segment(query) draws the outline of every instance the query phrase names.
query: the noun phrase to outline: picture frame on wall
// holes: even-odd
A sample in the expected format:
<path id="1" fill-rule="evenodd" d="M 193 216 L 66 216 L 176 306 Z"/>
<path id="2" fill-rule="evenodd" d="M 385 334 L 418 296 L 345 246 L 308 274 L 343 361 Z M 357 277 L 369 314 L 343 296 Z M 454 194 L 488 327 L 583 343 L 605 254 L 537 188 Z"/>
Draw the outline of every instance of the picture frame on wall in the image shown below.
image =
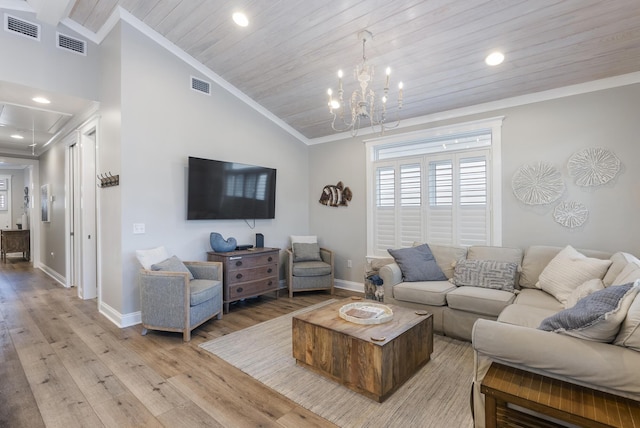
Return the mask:
<path id="1" fill-rule="evenodd" d="M 50 195 L 50 189 L 49 184 L 45 184 L 41 186 L 40 204 L 41 202 L 41 222 L 50 222 L 50 198 L 49 193 Z"/>

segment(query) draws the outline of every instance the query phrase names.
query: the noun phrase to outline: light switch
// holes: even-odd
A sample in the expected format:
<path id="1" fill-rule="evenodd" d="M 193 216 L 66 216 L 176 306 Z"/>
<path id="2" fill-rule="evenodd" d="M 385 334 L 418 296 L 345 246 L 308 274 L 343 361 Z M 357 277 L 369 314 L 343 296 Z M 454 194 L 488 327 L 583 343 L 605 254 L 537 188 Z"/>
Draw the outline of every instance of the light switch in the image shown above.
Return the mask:
<path id="1" fill-rule="evenodd" d="M 143 223 L 134 223 L 133 226 L 133 233 L 136 234 L 144 234 L 145 232 L 145 224 Z"/>

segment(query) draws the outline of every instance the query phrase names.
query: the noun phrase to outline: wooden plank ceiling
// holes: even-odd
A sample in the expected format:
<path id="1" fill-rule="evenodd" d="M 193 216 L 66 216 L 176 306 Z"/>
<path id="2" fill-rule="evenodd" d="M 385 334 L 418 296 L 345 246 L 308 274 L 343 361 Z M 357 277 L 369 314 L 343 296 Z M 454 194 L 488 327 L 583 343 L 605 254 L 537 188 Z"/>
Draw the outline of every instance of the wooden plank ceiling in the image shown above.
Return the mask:
<path id="1" fill-rule="evenodd" d="M 327 88 L 337 89 L 336 71 L 343 68 L 345 92 L 349 95 L 356 87 L 352 71 L 361 60 L 362 46 L 356 34 L 365 29 L 373 33 L 373 41 L 367 43 L 367 58 L 376 68 L 374 90 L 382 90 L 385 67 L 391 66 L 391 100 L 394 104 L 397 81 L 404 81 L 404 106 L 400 117 L 405 119 L 633 72 L 640 71 L 640 3 L 636 0 L 438 0 L 368 1 L 242 0 L 77 0 L 69 18 L 96 33 L 118 5 L 125 9 L 310 139 L 333 134 L 327 104 Z M 484 64 L 485 55 L 496 49 L 503 51 L 507 59 L 501 66 L 489 67 Z M 250 26 L 238 28 L 230 18 L 235 10 L 243 10 L 249 16 Z"/>

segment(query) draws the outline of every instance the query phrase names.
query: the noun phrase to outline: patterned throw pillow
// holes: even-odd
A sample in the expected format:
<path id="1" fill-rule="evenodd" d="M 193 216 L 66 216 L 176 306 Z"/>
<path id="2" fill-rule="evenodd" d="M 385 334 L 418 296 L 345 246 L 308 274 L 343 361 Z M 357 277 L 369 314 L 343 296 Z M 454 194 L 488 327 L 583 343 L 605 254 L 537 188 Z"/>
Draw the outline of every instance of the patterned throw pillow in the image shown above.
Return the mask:
<path id="1" fill-rule="evenodd" d="M 517 264 L 512 262 L 503 262 L 491 260 L 470 260 L 466 259 L 458 262 L 455 267 L 454 276 L 452 282 L 457 286 L 471 286 L 502 290 L 513 292 L 515 287 L 515 280 L 517 272 Z"/>
<path id="2" fill-rule="evenodd" d="M 423 281 L 446 281 L 447 279 L 442 270 L 437 264 L 428 244 L 425 244 L 409 248 L 395 249 L 388 249 L 388 251 L 394 258 L 399 267 L 402 272 L 404 281 L 408 282 Z"/>
<path id="3" fill-rule="evenodd" d="M 554 315 L 543 320 L 538 329 L 594 341 L 609 343 L 613 342 L 617 335 L 630 307 L 640 288 L 631 284 L 613 286 L 597 291 L 578 301 L 574 307 L 559 312 Z"/>

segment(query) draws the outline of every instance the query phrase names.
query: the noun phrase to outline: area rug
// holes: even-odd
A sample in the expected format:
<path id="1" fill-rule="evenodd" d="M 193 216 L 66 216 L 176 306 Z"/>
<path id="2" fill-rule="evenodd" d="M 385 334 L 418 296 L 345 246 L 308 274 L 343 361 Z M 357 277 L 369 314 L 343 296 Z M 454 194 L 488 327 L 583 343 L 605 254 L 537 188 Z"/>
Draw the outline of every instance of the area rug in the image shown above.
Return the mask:
<path id="1" fill-rule="evenodd" d="M 434 335 L 434 350 L 430 361 L 383 403 L 373 401 L 334 382 L 297 365 L 292 355 L 291 334 L 291 320 L 294 315 L 320 307 L 334 300 L 330 300 L 259 324 L 199 345 L 204 349 L 214 354 L 305 408 L 341 427 L 473 427 L 469 401 L 473 366 L 473 353 L 470 344 L 438 335 Z"/>

